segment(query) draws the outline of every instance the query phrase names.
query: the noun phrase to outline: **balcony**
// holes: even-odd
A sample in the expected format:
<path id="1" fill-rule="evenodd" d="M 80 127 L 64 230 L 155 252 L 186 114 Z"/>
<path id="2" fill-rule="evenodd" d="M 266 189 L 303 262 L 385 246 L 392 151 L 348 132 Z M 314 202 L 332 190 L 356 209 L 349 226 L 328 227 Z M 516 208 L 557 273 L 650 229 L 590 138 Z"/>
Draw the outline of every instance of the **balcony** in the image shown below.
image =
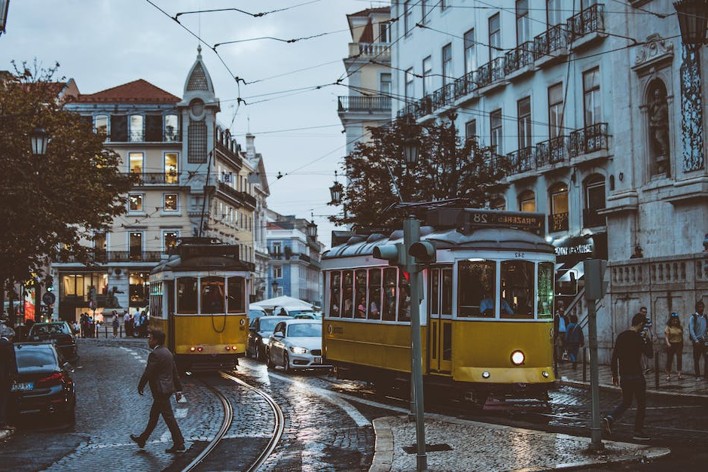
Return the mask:
<path id="1" fill-rule="evenodd" d="M 559 213 L 548 215 L 548 226 L 549 232 L 556 232 L 567 231 L 569 228 L 569 215 L 566 211 L 565 213 Z"/>
<path id="2" fill-rule="evenodd" d="M 134 186 L 164 185 L 179 185 L 180 173 L 175 172 L 163 173 L 140 173 L 132 172 L 127 174 L 132 178 Z"/>
<path id="3" fill-rule="evenodd" d="M 534 46 L 533 53 L 534 59 L 539 66 L 563 57 L 567 56 L 568 35 L 564 25 L 559 24 L 551 27 L 543 33 L 534 38 Z"/>
<path id="4" fill-rule="evenodd" d="M 159 262 L 163 259 L 168 257 L 167 253 L 160 251 L 150 251 L 131 250 L 127 251 L 96 251 L 90 255 L 90 261 L 101 264 L 110 263 L 144 262 L 155 263 Z M 70 256 L 63 262 L 72 263 L 76 263 L 80 262 L 75 256 Z"/>
<path id="5" fill-rule="evenodd" d="M 507 156 L 511 166 L 511 170 L 512 174 L 518 174 L 530 171 L 536 169 L 536 148 L 533 146 L 529 146 L 507 154 Z"/>
<path id="6" fill-rule="evenodd" d="M 366 112 L 370 113 L 379 112 L 390 112 L 391 108 L 391 98 L 384 96 L 338 96 L 338 112 Z"/>
<path id="7" fill-rule="evenodd" d="M 512 75 L 515 77 L 521 76 L 523 72 L 527 72 L 532 70 L 534 55 L 533 53 L 534 43 L 529 41 L 522 44 L 513 50 L 506 53 L 505 58 L 505 74 L 508 76 Z"/>
<path id="8" fill-rule="evenodd" d="M 575 157 L 583 155 L 590 154 L 603 150 L 608 150 L 608 123 L 597 123 L 578 130 L 573 131 L 570 135 L 569 146 L 569 152 L 571 157 Z"/>
<path id="9" fill-rule="evenodd" d="M 232 199 L 237 205 L 244 206 L 244 205 L 249 206 L 255 208 L 256 204 L 256 199 L 249 194 L 235 189 L 223 182 L 218 182 L 218 190 L 224 194 Z"/>
<path id="10" fill-rule="evenodd" d="M 575 15 L 567 20 L 568 29 L 573 42 L 573 48 L 580 47 L 597 38 L 605 31 L 604 20 L 604 5 L 600 4 L 594 4 Z"/>
<path id="11" fill-rule="evenodd" d="M 602 209 L 592 208 L 584 208 L 583 211 L 583 227 L 588 228 L 606 226 L 606 216 L 598 213 Z"/>
<path id="12" fill-rule="evenodd" d="M 556 164 L 564 162 L 569 162 L 568 143 L 568 136 L 558 136 L 558 137 L 547 140 L 537 144 L 537 162 L 539 167 Z"/>
<path id="13" fill-rule="evenodd" d="M 454 85 L 454 96 L 455 100 L 471 94 L 476 91 L 477 87 L 477 71 L 475 70 L 467 73 L 463 76 L 455 80 Z"/>
<path id="14" fill-rule="evenodd" d="M 454 93 L 454 82 L 453 82 L 442 85 L 444 86 L 437 90 L 432 94 L 432 109 L 436 110 L 452 104 L 455 98 Z"/>
<path id="15" fill-rule="evenodd" d="M 379 60 L 390 60 L 390 43 L 360 43 L 349 43 L 349 58 L 357 58 L 368 59 L 375 58 Z"/>
<path id="16" fill-rule="evenodd" d="M 505 70 L 505 57 L 498 57 L 478 68 L 478 86 L 481 88 L 493 85 L 499 82 L 504 78 Z"/>

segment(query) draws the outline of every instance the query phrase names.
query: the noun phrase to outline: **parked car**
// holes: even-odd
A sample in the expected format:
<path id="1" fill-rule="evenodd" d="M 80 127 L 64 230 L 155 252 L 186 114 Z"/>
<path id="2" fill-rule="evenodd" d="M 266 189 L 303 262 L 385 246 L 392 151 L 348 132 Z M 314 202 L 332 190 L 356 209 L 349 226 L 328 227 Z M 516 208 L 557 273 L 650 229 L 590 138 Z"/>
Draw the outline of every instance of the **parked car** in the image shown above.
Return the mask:
<path id="1" fill-rule="evenodd" d="M 267 315 L 266 310 L 256 305 L 255 305 L 250 304 L 248 312 L 249 323 L 253 321 L 253 320 L 262 316 L 266 316 Z"/>
<path id="2" fill-rule="evenodd" d="M 30 330 L 27 339 L 31 341 L 39 342 L 46 341 L 53 341 L 56 345 L 63 358 L 70 362 L 75 363 L 78 359 L 78 355 L 76 339 L 75 335 L 73 331 L 66 321 L 57 322 L 35 323 Z"/>
<path id="3" fill-rule="evenodd" d="M 299 315 L 306 314 L 314 313 L 314 310 L 309 308 L 290 308 L 282 306 L 278 306 L 273 309 L 273 314 L 281 316 L 288 316 L 295 317 Z"/>
<path id="4" fill-rule="evenodd" d="M 271 369 L 281 365 L 286 372 L 296 369 L 311 369 L 330 368 L 331 366 L 322 363 L 322 320 L 291 319 L 279 322 L 268 342 L 268 352 L 267 365 Z"/>
<path id="5" fill-rule="evenodd" d="M 291 316 L 295 319 L 302 319 L 317 320 L 321 320 L 322 316 L 321 312 L 301 312 Z"/>
<path id="6" fill-rule="evenodd" d="M 18 375 L 11 387 L 10 404 L 7 411 L 18 415 L 39 413 L 37 414 L 48 415 L 70 423 L 75 422 L 75 409 L 76 401 L 75 384 L 70 374 L 73 370 L 70 364 L 66 362 L 53 343 L 48 342 L 38 343 L 22 342 L 14 345 Z"/>
<path id="7" fill-rule="evenodd" d="M 287 316 L 262 316 L 253 320 L 250 325 L 247 343 L 246 355 L 254 358 L 258 360 L 266 360 L 266 351 L 265 346 L 279 321 L 286 320 L 291 318 Z"/>

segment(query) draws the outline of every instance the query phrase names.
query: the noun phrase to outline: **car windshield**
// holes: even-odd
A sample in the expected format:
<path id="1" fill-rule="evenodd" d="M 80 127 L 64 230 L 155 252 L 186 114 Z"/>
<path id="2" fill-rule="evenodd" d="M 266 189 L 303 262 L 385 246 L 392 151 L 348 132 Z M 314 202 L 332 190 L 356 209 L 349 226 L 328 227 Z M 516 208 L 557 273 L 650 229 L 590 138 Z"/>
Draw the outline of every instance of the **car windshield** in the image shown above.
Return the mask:
<path id="1" fill-rule="evenodd" d="M 37 325 L 33 326 L 31 331 L 31 335 L 48 335 L 69 334 L 68 327 L 63 323 L 53 323 L 51 324 Z"/>
<path id="2" fill-rule="evenodd" d="M 50 368 L 58 369 L 58 365 L 56 357 L 52 349 L 48 347 L 26 347 L 18 346 L 16 349 L 16 359 L 19 373 Z"/>
<path id="3" fill-rule="evenodd" d="M 312 310 L 290 310 L 289 312 L 290 316 L 294 316 L 304 314 L 311 314 L 313 313 Z"/>
<path id="4" fill-rule="evenodd" d="M 266 317 L 261 317 L 260 320 L 260 331 L 269 332 L 273 332 L 274 329 L 277 322 L 282 321 L 282 319 L 270 319 Z"/>
<path id="5" fill-rule="evenodd" d="M 320 337 L 322 333 L 322 325 L 319 323 L 299 323 L 297 324 L 292 324 L 288 327 L 287 334 L 288 337 Z"/>

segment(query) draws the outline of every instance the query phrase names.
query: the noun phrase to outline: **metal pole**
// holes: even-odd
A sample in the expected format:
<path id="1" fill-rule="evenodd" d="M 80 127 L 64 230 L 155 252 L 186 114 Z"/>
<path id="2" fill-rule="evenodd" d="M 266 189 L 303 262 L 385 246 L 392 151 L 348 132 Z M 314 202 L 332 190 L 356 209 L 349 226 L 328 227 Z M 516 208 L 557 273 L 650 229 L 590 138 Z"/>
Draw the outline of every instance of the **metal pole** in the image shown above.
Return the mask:
<path id="1" fill-rule="evenodd" d="M 605 449 L 602 443 L 602 434 L 600 422 L 599 380 L 598 350 L 596 308 L 596 299 L 588 299 L 588 330 L 589 338 L 590 360 L 591 407 L 591 414 L 592 418 L 591 427 L 591 443 L 589 449 L 593 451 L 597 451 Z"/>
<path id="2" fill-rule="evenodd" d="M 427 471 L 427 461 L 425 441 L 424 406 L 424 400 L 422 370 L 422 356 L 420 314 L 419 306 L 421 298 L 420 287 L 420 274 L 418 268 L 409 254 L 409 250 L 412 245 L 420 240 L 420 221 L 409 215 L 404 222 L 404 242 L 406 258 L 406 268 L 410 275 L 410 306 L 411 328 L 412 362 L 412 379 L 416 424 L 417 454 L 416 459 L 417 471 Z"/>

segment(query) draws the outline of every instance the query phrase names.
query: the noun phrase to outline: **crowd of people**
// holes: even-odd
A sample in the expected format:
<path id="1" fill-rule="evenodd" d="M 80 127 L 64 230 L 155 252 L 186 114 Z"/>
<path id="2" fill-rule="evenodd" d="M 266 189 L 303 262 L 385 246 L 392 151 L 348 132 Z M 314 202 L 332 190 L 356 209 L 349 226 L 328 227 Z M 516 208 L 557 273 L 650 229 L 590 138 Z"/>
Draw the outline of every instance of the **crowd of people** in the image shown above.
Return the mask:
<path id="1" fill-rule="evenodd" d="M 111 318 L 108 326 L 112 328 L 113 337 L 118 337 L 123 335 L 124 332 L 126 337 L 147 337 L 148 327 L 148 318 L 145 310 L 141 311 L 137 309 L 134 314 L 125 311 L 121 312 L 114 310 L 110 313 L 104 312 L 103 317 L 110 316 Z M 85 338 L 98 337 L 100 334 L 100 330 L 103 325 L 103 320 L 96 319 L 88 313 L 82 313 L 78 321 L 72 322 L 72 327 L 75 333 Z M 122 323 L 123 328 L 121 331 L 121 317 L 123 318 Z"/>

